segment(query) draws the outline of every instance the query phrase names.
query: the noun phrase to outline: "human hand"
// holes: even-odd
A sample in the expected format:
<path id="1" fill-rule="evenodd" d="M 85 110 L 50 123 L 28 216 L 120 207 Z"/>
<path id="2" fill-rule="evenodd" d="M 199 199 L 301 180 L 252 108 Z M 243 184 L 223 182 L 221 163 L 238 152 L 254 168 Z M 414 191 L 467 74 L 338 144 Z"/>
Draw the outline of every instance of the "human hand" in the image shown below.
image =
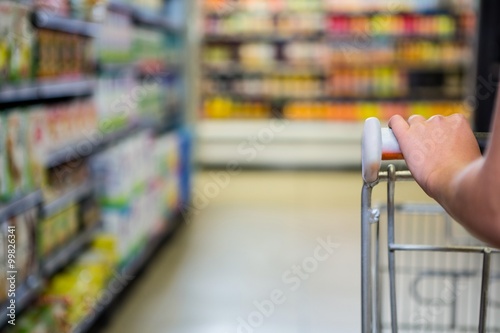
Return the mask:
<path id="1" fill-rule="evenodd" d="M 391 118 L 388 124 L 397 139 L 410 171 L 418 184 L 422 187 L 427 194 L 439 201 L 440 197 L 448 195 L 447 191 L 451 190 L 453 179 L 463 170 L 474 161 L 481 157 L 480 150 L 469 124 L 465 117 L 459 113 L 447 117 L 434 116 L 427 120 L 423 116 L 415 115 L 410 117 L 407 121 L 398 115 Z"/>

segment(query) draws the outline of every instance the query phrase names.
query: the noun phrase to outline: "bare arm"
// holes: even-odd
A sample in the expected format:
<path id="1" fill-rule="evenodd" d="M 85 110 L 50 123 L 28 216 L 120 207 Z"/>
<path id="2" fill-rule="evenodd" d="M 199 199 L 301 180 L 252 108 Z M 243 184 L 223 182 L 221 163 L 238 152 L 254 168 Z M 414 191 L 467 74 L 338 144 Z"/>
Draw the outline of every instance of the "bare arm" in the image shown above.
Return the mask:
<path id="1" fill-rule="evenodd" d="M 499 93 L 495 114 L 491 143 L 484 158 L 481 155 L 477 143 L 466 119 L 459 114 L 446 117 L 436 116 L 427 120 L 419 116 L 413 116 L 407 121 L 399 116 L 392 117 L 388 125 L 393 129 L 409 168 L 418 184 L 423 188 L 425 192 L 435 199 L 459 222 L 474 235 L 495 246 L 500 247 L 500 95 Z"/>

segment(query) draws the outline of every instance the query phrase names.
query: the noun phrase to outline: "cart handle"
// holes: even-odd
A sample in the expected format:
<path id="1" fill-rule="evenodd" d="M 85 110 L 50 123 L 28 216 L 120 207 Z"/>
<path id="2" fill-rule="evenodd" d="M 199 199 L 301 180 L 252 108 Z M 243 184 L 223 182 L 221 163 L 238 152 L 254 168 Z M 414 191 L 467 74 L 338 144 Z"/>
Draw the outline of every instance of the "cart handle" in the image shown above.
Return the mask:
<path id="1" fill-rule="evenodd" d="M 366 183 L 372 183 L 377 181 L 382 160 L 400 160 L 404 158 L 401 152 L 398 142 L 390 128 L 382 128 L 379 119 L 372 117 L 365 120 L 362 139 L 362 177 Z"/>
<path id="2" fill-rule="evenodd" d="M 402 160 L 404 157 L 400 149 L 399 144 L 391 129 L 389 128 L 382 128 L 379 119 L 372 117 L 365 120 L 362 139 L 362 176 L 365 182 L 369 184 L 373 183 L 378 180 L 378 175 L 381 165 L 382 160 Z M 490 133 L 486 132 L 474 132 L 474 135 L 482 152 L 484 152 L 490 139 Z"/>

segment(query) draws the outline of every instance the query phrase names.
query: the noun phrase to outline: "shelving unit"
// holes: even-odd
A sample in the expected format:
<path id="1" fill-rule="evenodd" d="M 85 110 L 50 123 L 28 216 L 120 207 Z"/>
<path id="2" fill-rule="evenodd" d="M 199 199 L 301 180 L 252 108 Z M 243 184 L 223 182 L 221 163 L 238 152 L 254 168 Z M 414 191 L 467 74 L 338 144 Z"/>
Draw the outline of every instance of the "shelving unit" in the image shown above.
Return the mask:
<path id="1" fill-rule="evenodd" d="M 232 1 L 224 6 L 216 1 L 205 0 L 206 10 L 201 16 L 204 29 L 200 93 L 202 97 L 198 160 L 204 165 L 219 166 L 231 159 L 239 160 L 241 165 L 256 166 L 320 167 L 356 166 L 360 164 L 359 143 L 361 136 L 361 128 L 358 123 L 368 116 L 376 116 L 384 120 L 395 114 L 406 116 L 417 112 L 426 116 L 459 112 L 470 115 L 463 101 L 469 90 L 465 83 L 472 66 L 474 24 L 475 16 L 472 3 L 466 7 L 455 6 L 450 2 L 438 0 L 421 4 L 417 1 L 404 2 L 405 8 L 388 2 L 346 4 L 319 0 L 307 2 L 295 1 Z M 290 127 L 286 129 L 287 137 L 295 137 L 301 130 L 321 133 L 314 143 L 303 142 L 293 150 L 277 139 L 265 144 L 266 148 L 253 161 L 247 161 L 237 151 L 237 147 L 265 128 L 265 123 L 274 118 L 290 120 Z M 340 134 L 332 141 L 328 134 L 329 130 Z M 221 137 L 218 132 L 235 134 Z M 325 122 L 324 127 L 318 128 L 318 122 Z"/>
<path id="2" fill-rule="evenodd" d="M 108 276 L 101 287 L 105 289 L 114 282 L 112 271 L 135 275 L 144 267 L 163 241 L 171 235 L 181 219 L 180 212 L 190 199 L 190 159 L 191 135 L 187 121 L 185 59 L 185 19 L 175 22 L 170 19 L 183 17 L 186 13 L 172 12 L 172 8 L 184 10 L 185 2 L 181 0 L 158 1 L 155 7 L 145 8 L 141 2 L 131 3 L 112 1 L 107 5 L 105 22 L 95 20 L 92 10 L 78 8 L 71 11 L 62 5 L 55 10 L 11 3 L 0 4 L 0 20 L 14 13 L 27 31 L 3 31 L 7 35 L 28 37 L 20 40 L 20 45 L 29 47 L 30 64 L 23 63 L 16 69 L 14 57 L 10 69 L 0 68 L 0 125 L 8 128 L 0 139 L 0 145 L 11 139 L 18 143 L 28 167 L 22 171 L 23 182 L 7 184 L 4 177 L 14 161 L 11 150 L 0 158 L 0 192 L 3 202 L 0 206 L 1 239 L 5 245 L 7 225 L 15 225 L 20 249 L 20 266 L 26 257 L 32 260 L 28 277 L 20 273 L 16 295 L 16 326 L 8 325 L 7 306 L 9 299 L 0 291 L 0 330 L 10 332 L 26 328 L 27 323 L 42 308 L 46 310 L 46 298 L 51 302 L 76 296 L 68 290 L 69 295 L 61 295 L 61 290 L 55 287 L 63 278 L 65 287 L 71 286 L 72 271 L 86 265 L 104 265 L 101 271 Z M 121 169 L 128 168 L 136 172 L 128 178 L 136 177 L 130 193 L 124 193 L 121 204 L 130 211 L 145 212 L 130 229 L 137 233 L 139 242 L 129 237 L 130 244 L 122 242 L 124 237 L 110 226 L 109 212 L 116 207 L 106 205 L 111 198 L 106 179 L 99 178 L 99 169 L 94 166 L 106 159 L 112 160 L 130 149 L 149 152 L 147 167 L 124 163 Z M 96 300 L 100 313 L 84 313 L 78 323 L 71 323 L 71 332 L 89 332 L 110 304 Z M 128 30 L 117 38 L 128 39 L 127 49 L 112 49 L 123 45 L 113 44 L 118 22 L 108 18 L 115 13 L 121 16 Z M 103 49 L 127 57 L 115 61 L 103 55 Z M 95 46 L 107 30 L 112 40 Z M 0 271 L 6 263 L 6 253 L 0 252 Z M 89 264 L 83 258 L 89 254 L 97 259 Z M 55 52 L 55 40 L 66 52 Z M 10 129 L 20 125 L 22 136 Z M 62 329 L 49 326 L 45 330 L 52 332 Z M 131 97 L 120 106 L 120 98 Z M 5 29 L 15 29 L 8 21 Z M 29 210 L 31 220 L 23 216 Z M 139 150 L 139 144 L 149 145 Z M 97 290 L 89 290 L 89 297 Z M 50 59 L 51 54 L 61 58 Z"/>
<path id="3" fill-rule="evenodd" d="M 45 81 L 41 82 L 29 83 L 17 86 L 0 87 L 0 105 L 3 107 L 18 103 L 41 102 L 53 99 L 60 99 L 74 97 L 83 97 L 91 95 L 94 90 L 95 80 L 91 78 L 84 79 L 70 80 L 66 79 Z"/>
<path id="4" fill-rule="evenodd" d="M 180 222 L 181 217 L 177 216 L 171 219 L 177 222 L 171 226 L 171 229 L 167 230 L 162 234 L 153 236 L 146 247 L 137 255 L 125 265 L 121 269 L 118 273 L 124 276 L 135 276 L 146 266 L 162 243 L 168 238 Z M 96 304 L 104 305 L 94 309 L 94 313 L 93 313 L 76 325 L 72 330 L 73 333 L 82 333 L 89 332 L 98 319 L 104 312 L 107 308 L 105 305 L 111 304 L 120 296 L 119 293 L 111 293 L 109 297 L 106 298 L 105 303 L 102 297 Z M 114 277 L 108 282 L 109 289 L 119 283 L 124 289 L 128 285 L 124 285 L 124 281 Z"/>
<path id="5" fill-rule="evenodd" d="M 95 37 L 98 31 L 98 24 L 70 18 L 64 17 L 45 11 L 38 10 L 34 12 L 33 17 L 33 23 L 35 27 L 42 29 L 46 29 L 58 31 L 70 34 L 75 34 L 84 36 L 89 37 Z"/>

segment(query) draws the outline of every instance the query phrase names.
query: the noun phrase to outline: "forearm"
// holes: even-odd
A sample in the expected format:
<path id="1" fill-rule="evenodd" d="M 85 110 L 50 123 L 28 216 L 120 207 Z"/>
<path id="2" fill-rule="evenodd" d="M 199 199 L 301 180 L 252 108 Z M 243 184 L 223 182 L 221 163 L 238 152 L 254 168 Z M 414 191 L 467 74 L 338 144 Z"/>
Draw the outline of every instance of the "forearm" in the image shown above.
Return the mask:
<path id="1" fill-rule="evenodd" d="M 498 181 L 498 177 L 494 173 L 490 172 L 491 162 L 482 157 L 458 173 L 453 175 L 449 185 L 437 194 L 435 199 L 442 204 L 447 211 L 470 232 L 479 238 L 495 246 L 500 247 L 500 204 L 497 185 Z"/>

